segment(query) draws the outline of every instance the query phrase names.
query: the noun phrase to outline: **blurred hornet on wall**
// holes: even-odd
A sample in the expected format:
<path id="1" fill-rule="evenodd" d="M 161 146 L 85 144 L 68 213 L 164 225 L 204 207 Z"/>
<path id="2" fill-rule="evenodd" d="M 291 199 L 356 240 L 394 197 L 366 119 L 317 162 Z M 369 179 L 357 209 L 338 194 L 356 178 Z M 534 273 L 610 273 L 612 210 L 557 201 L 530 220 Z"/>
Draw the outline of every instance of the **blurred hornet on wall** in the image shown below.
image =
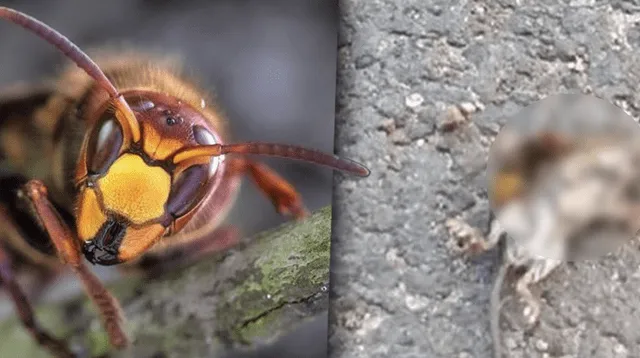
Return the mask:
<path id="1" fill-rule="evenodd" d="M 568 123 L 573 130 L 549 127 L 540 129 L 533 133 L 527 133 L 508 124 L 500 132 L 491 147 L 487 172 L 488 194 L 492 212 L 486 233 L 455 217 L 445 222 L 450 233 L 464 251 L 474 254 L 493 248 L 500 242 L 504 242 L 504 262 L 496 280 L 492 301 L 492 329 L 495 343 L 496 357 L 500 357 L 498 320 L 502 281 L 507 271 L 519 272 L 515 287 L 517 294 L 527 305 L 524 312 L 528 324 L 533 325 L 539 320 L 540 304 L 528 287 L 546 277 L 563 262 L 594 258 L 614 251 L 634 238 L 640 228 L 640 126 L 620 109 L 613 107 L 618 114 L 604 119 L 612 128 L 585 131 L 576 129 L 579 125 Z M 602 107 L 604 101 L 591 97 L 579 99 Z M 590 121 L 583 117 L 578 121 Z"/>
<path id="2" fill-rule="evenodd" d="M 0 97 L 0 148 L 3 161 L 11 167 L 11 173 L 0 178 L 0 286 L 10 294 L 23 324 L 37 342 L 59 357 L 75 356 L 66 341 L 52 335 L 40 327 L 12 269 L 12 259 L 26 258 L 35 270 L 59 271 L 65 264 L 77 274 L 100 313 L 112 345 L 117 348 L 126 347 L 129 341 L 123 329 L 120 305 L 84 263 L 83 258 L 96 265 L 138 265 L 144 261 L 146 269 L 174 263 L 177 252 L 186 261 L 233 246 L 239 240 L 235 229 L 218 225 L 233 202 L 242 175 L 247 175 L 272 202 L 279 213 L 302 219 L 308 214 L 299 195 L 291 185 L 264 165 L 252 159 L 247 155 L 267 155 L 306 161 L 365 177 L 370 172 L 360 164 L 317 151 L 289 145 L 258 142 L 227 144 L 228 132 L 221 114 L 212 106 L 208 96 L 174 68 L 161 61 L 141 55 L 111 54 L 95 62 L 65 37 L 34 18 L 6 7 L 0 7 L 0 17 L 23 27 L 56 47 L 78 66 L 68 69 L 53 87 L 44 86 Z M 156 248 L 160 239 L 164 243 L 162 252 Z"/>

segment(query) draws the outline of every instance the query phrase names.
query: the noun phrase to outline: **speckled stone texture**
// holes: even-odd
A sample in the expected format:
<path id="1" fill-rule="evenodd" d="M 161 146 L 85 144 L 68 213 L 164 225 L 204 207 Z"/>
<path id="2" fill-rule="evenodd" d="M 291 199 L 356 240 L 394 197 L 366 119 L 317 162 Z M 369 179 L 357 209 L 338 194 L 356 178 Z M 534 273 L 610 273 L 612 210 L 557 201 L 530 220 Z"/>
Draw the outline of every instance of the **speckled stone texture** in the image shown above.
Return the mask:
<path id="1" fill-rule="evenodd" d="M 491 1 L 353 0 L 341 2 L 339 85 L 336 143 L 340 153 L 362 160 L 373 172 L 367 180 L 337 177 L 335 191 L 332 297 L 330 345 L 333 357 L 480 357 L 491 357 L 488 308 L 490 291 L 497 265 L 497 251 L 467 261 L 449 250 L 443 220 L 456 214 L 484 229 L 489 209 L 483 180 L 489 143 L 506 120 L 530 103 L 553 93 L 590 91 L 624 109 L 637 120 L 640 113 L 640 97 L 635 93 L 640 74 L 640 4 L 636 1 Z M 526 333 L 519 322 L 523 307 L 514 301 L 505 308 L 504 340 L 513 357 L 640 357 L 640 315 L 637 310 L 640 293 L 640 259 L 636 249 L 630 248 L 619 255 L 561 268 L 535 290 L 544 298 L 540 326 Z M 446 133 L 438 129 L 440 123 L 462 115 L 470 121 L 458 131 Z"/>

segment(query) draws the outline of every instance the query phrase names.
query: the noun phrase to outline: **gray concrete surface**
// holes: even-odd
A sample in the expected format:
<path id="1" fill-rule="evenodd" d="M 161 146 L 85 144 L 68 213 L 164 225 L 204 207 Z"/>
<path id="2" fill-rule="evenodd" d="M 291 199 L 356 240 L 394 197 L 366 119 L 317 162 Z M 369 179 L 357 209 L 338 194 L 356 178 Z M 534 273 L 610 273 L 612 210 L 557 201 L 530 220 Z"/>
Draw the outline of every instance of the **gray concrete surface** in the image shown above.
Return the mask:
<path id="1" fill-rule="evenodd" d="M 459 214 L 475 225 L 484 227 L 489 212 L 483 180 L 488 144 L 506 119 L 535 100 L 554 93 L 588 91 L 620 106 L 637 120 L 640 114 L 640 97 L 635 93 L 640 75 L 640 3 L 636 1 L 430 1 L 352 0 L 341 2 L 339 86 L 336 143 L 340 153 L 362 160 L 373 172 L 367 180 L 337 177 L 334 195 L 335 217 L 332 271 L 332 295 L 330 349 L 334 357 L 491 357 L 488 302 L 497 262 L 496 251 L 470 260 L 456 256 L 448 248 L 442 220 Z M 523 307 L 516 302 L 508 303 L 504 337 L 513 357 L 640 357 L 640 316 L 637 309 L 640 290 L 640 258 L 634 245 L 618 255 L 562 268 L 536 288 L 543 298 L 541 325 L 527 332 L 518 321 Z M 470 115 L 470 123 L 450 134 L 435 130 L 451 107 L 467 103 L 478 104 L 479 110 Z"/>

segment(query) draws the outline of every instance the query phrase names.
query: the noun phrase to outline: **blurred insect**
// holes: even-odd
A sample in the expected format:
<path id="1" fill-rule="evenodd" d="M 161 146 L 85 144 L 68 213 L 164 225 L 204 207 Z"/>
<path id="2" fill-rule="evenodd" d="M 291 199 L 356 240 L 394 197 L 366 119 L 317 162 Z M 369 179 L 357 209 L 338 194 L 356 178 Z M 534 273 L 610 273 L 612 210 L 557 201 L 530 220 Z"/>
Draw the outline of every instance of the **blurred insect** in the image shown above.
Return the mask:
<path id="1" fill-rule="evenodd" d="M 302 219 L 308 214 L 299 195 L 291 185 L 264 165 L 251 159 L 246 155 L 267 155 L 306 161 L 365 177 L 370 172 L 360 164 L 313 150 L 289 145 L 257 142 L 253 143 L 227 144 L 228 132 L 219 111 L 211 107 L 204 92 L 175 70 L 147 57 L 121 54 L 103 58 L 99 65 L 61 34 L 32 17 L 5 7 L 0 7 L 0 17 L 23 27 L 55 46 L 77 65 L 63 74 L 56 86 L 25 90 L 0 99 L 0 153 L 14 173 L 0 178 L 0 282 L 12 298 L 22 322 L 36 341 L 60 358 L 75 356 L 65 340 L 55 337 L 41 328 L 12 270 L 12 258 L 24 257 L 37 266 L 56 271 L 65 265 L 76 273 L 99 310 L 112 345 L 119 349 L 128 345 L 118 302 L 86 266 L 81 257 L 96 265 L 139 265 L 151 270 L 174 264 L 170 259 L 178 257 L 186 261 L 228 248 L 239 242 L 235 229 L 217 226 L 233 202 L 242 175 L 247 174 L 272 202 L 279 213 Z M 157 250 L 161 238 L 165 250 Z"/>

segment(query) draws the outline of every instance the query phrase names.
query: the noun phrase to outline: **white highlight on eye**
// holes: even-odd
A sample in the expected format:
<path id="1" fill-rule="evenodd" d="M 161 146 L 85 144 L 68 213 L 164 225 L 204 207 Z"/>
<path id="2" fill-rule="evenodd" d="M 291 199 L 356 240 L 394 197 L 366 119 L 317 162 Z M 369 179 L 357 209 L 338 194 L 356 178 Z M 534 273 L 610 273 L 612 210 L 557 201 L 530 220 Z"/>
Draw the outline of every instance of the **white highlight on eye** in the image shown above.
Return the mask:
<path id="1" fill-rule="evenodd" d="M 102 148 L 109 137 L 114 130 L 115 124 L 113 120 L 109 120 L 105 122 L 104 122 L 98 134 L 98 138 L 96 146 L 96 151 L 98 151 Z"/>
<path id="2" fill-rule="evenodd" d="M 212 145 L 217 143 L 214 136 L 207 130 L 203 130 L 199 133 L 203 135 L 204 143 L 201 143 L 207 145 Z M 211 158 L 209 173 L 210 176 L 214 174 L 216 172 L 222 158 L 222 156 L 217 156 Z"/>
<path id="3" fill-rule="evenodd" d="M 142 111 L 147 111 L 152 109 L 155 108 L 155 103 L 152 103 L 154 102 L 147 100 L 145 100 L 140 103 L 140 107 Z"/>

